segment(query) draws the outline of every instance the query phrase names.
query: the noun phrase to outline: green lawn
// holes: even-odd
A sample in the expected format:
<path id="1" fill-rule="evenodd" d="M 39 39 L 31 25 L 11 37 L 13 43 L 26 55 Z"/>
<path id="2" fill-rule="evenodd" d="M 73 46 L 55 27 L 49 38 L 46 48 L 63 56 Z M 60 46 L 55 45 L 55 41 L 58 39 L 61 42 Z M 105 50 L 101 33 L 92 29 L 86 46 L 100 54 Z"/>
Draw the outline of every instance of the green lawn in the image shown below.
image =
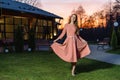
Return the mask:
<path id="1" fill-rule="evenodd" d="M 114 65 L 109 64 L 92 60 L 86 59 L 85 58 L 78 61 L 76 70 L 77 74 L 75 77 L 72 77 L 71 74 L 71 67 L 70 63 L 67 63 L 58 58 L 54 53 L 42 52 L 35 52 L 33 53 L 8 53 L 0 54 L 0 80 L 120 80 L 120 66 Z"/>

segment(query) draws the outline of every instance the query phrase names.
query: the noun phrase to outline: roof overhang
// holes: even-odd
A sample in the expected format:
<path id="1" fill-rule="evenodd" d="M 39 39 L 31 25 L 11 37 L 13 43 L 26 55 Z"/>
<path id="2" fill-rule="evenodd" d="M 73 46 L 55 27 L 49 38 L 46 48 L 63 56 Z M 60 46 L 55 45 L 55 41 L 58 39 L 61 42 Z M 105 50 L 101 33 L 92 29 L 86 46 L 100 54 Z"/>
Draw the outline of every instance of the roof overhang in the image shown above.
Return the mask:
<path id="1" fill-rule="evenodd" d="M 16 11 L 26 13 L 32 13 L 33 14 L 40 15 L 48 17 L 56 18 L 63 19 L 63 18 L 59 16 L 52 13 L 46 11 L 38 8 L 25 3 L 23 3 L 11 0 L 0 0 L 0 8 L 3 9 Z"/>

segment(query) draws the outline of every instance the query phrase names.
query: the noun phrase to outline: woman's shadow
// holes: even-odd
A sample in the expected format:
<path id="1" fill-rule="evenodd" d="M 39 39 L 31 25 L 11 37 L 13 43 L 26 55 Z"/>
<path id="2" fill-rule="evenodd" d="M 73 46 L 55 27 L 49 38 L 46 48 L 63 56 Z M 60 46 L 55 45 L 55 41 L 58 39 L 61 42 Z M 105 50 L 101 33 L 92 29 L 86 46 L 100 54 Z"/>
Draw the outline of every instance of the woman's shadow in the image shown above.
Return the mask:
<path id="1" fill-rule="evenodd" d="M 85 63 L 81 63 L 77 64 L 76 69 L 75 70 L 76 74 L 80 74 L 81 73 L 94 71 L 100 69 L 104 69 L 113 67 L 114 65 L 102 62 L 97 62 L 95 61 L 94 63 L 94 61 L 90 63 L 89 62 Z"/>

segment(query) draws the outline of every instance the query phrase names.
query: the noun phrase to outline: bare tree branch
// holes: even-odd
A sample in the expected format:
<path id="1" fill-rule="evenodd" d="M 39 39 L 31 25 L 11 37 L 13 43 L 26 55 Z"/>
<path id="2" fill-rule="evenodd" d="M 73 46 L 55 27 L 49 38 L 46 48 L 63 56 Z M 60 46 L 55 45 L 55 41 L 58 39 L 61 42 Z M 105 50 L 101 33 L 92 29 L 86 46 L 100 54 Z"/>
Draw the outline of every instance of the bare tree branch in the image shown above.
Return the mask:
<path id="1" fill-rule="evenodd" d="M 39 7 L 43 6 L 41 4 L 41 1 L 39 0 L 40 1 L 36 0 L 14 0 L 17 1 L 29 4 L 33 6 Z"/>

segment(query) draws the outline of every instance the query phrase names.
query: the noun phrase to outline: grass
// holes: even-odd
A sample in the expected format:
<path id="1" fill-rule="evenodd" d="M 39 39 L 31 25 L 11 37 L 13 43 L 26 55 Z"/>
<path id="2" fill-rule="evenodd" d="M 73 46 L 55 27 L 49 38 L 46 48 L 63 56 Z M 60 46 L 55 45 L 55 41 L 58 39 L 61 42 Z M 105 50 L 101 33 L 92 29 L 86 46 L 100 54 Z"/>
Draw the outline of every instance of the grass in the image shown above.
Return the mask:
<path id="1" fill-rule="evenodd" d="M 120 49 L 111 50 L 113 49 L 106 51 L 108 53 L 116 54 L 120 54 Z"/>
<path id="2" fill-rule="evenodd" d="M 0 54 L 0 80 L 119 80 L 120 78 L 120 66 L 116 65 L 109 64 L 92 60 L 84 58 L 78 61 L 76 71 L 77 75 L 74 77 L 71 76 L 71 67 L 70 63 L 67 63 L 58 58 L 54 53 L 42 52 L 35 52 L 31 53 L 8 53 Z"/>

